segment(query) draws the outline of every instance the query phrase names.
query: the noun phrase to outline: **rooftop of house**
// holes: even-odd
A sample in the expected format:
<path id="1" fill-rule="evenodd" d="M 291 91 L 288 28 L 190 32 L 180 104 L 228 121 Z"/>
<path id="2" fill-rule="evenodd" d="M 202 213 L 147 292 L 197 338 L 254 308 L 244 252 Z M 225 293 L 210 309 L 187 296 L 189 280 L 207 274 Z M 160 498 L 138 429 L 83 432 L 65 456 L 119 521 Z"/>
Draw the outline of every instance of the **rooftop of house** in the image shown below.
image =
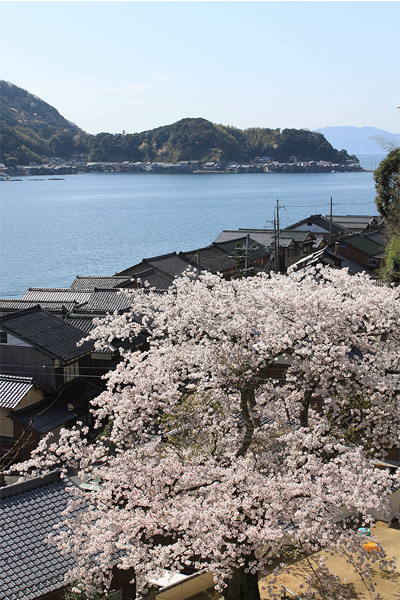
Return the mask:
<path id="1" fill-rule="evenodd" d="M 159 291 L 168 289 L 171 285 L 173 283 L 174 277 L 154 267 L 150 267 L 138 272 L 132 276 L 135 281 L 144 284 L 148 284 L 152 288 L 154 288 Z"/>
<path id="2" fill-rule="evenodd" d="M 70 411 L 58 402 L 51 399 L 45 399 L 22 409 L 11 412 L 8 416 L 14 420 L 21 422 L 25 427 L 29 427 L 34 431 L 40 434 L 45 434 L 54 429 L 64 424 L 77 416 L 74 412 Z"/>
<path id="3" fill-rule="evenodd" d="M 62 314 L 70 311 L 77 306 L 81 306 L 77 302 L 47 301 L 24 300 L 16 299 L 0 299 L 0 314 L 5 314 L 19 310 L 30 308 L 39 304 L 44 309 L 54 313 L 55 314 Z"/>
<path id="4" fill-rule="evenodd" d="M 116 288 L 95 288 L 92 292 L 88 300 L 86 305 L 82 307 L 84 311 L 91 312 L 99 311 L 108 312 L 114 312 L 118 310 L 122 310 L 128 308 L 132 305 L 132 292 L 123 292 Z"/>
<path id="5" fill-rule="evenodd" d="M 333 268 L 340 269 L 342 266 L 343 260 L 328 249 L 328 246 L 318 250 L 317 251 L 302 258 L 289 268 L 295 271 L 306 270 L 318 264 L 322 264 Z"/>
<path id="6" fill-rule="evenodd" d="M 214 241 L 214 243 L 219 245 L 234 240 L 240 240 L 248 234 L 254 242 L 256 242 L 262 245 L 266 248 L 270 248 L 274 245 L 275 237 L 275 233 L 273 230 L 261 229 L 249 229 L 241 228 L 237 230 L 223 230 Z M 309 230 L 293 231 L 288 231 L 284 229 L 279 231 L 279 241 L 280 247 L 288 247 L 293 241 L 297 243 L 308 241 L 314 241 L 315 237 Z"/>
<path id="7" fill-rule="evenodd" d="M 51 396 L 52 401 L 57 400 L 67 406 L 69 404 L 75 408 L 84 403 L 96 397 L 104 391 L 101 387 L 82 377 L 71 380 L 62 387 L 58 389 L 56 393 Z"/>
<path id="8" fill-rule="evenodd" d="M 208 246 L 197 250 L 183 252 L 179 253 L 179 257 L 181 257 L 187 262 L 187 266 L 191 266 L 197 268 L 200 264 L 200 271 L 208 271 L 212 273 L 222 272 L 231 269 L 235 267 L 235 259 L 230 256 L 228 252 L 214 244 Z"/>
<path id="9" fill-rule="evenodd" d="M 357 231 L 361 232 L 367 229 L 381 224 L 382 220 L 379 216 L 373 215 L 332 215 L 332 221 L 338 225 L 349 230 L 353 232 Z M 325 219 L 330 219 L 330 215 L 326 215 Z"/>
<path id="10" fill-rule="evenodd" d="M 83 289 L 76 290 L 68 288 L 43 288 L 31 287 L 23 294 L 22 300 L 30 300 L 40 302 L 46 301 L 53 302 L 75 302 L 79 304 L 82 304 L 88 301 L 93 291 L 92 289 L 81 290 Z"/>
<path id="11" fill-rule="evenodd" d="M 316 215 L 312 215 L 305 219 L 299 221 L 295 223 L 284 228 L 284 231 L 293 231 L 293 229 L 298 229 L 300 226 L 306 228 L 315 225 L 329 232 L 330 230 L 330 221 L 329 217 L 324 217 L 320 214 Z M 333 221 L 332 226 L 332 233 L 350 233 L 350 231 L 338 224 Z"/>
<path id="12" fill-rule="evenodd" d="M 24 377 L 4 374 L 0 374 L 0 407 L 12 409 L 18 405 L 24 397 L 35 385 L 32 377 Z"/>
<path id="13" fill-rule="evenodd" d="M 371 239 L 366 235 L 362 234 L 356 234 L 352 235 L 346 236 L 340 240 L 340 246 L 349 246 L 358 250 L 365 254 L 371 256 L 375 256 L 380 254 L 384 252 L 384 247 L 380 244 Z"/>
<path id="14" fill-rule="evenodd" d="M 53 472 L 41 478 L 37 478 L 0 488 L 0 496 L 2 507 L 0 514 L 0 545 L 2 549 L 0 559 L 0 600 L 32 600 L 65 587 L 64 574 L 75 565 L 72 556 L 62 554 L 55 546 L 48 543 L 47 538 L 54 530 L 54 526 L 65 518 L 63 514 L 71 497 L 69 490 L 76 488 L 68 478 L 60 479 L 59 472 Z"/>
<path id="15" fill-rule="evenodd" d="M 118 273 L 116 275 L 132 276 L 147 270 L 150 268 L 156 268 L 170 276 L 174 277 L 182 274 L 188 266 L 186 261 L 179 257 L 175 251 L 171 253 L 149 258 L 144 258 L 141 262 Z"/>
<path id="16" fill-rule="evenodd" d="M 36 306 L 0 317 L 0 324 L 1 328 L 17 337 L 26 341 L 33 346 L 41 350 L 45 353 L 64 362 L 71 360 L 87 353 L 93 351 L 94 345 L 92 341 L 84 342 L 79 348 L 77 345 L 84 336 L 81 330 L 66 322 L 61 318 L 42 309 L 39 305 Z"/>
<path id="17" fill-rule="evenodd" d="M 70 287 L 71 290 L 88 290 L 98 288 L 117 288 L 121 286 L 125 283 L 129 282 L 129 277 L 123 276 L 77 276 L 73 282 Z"/>

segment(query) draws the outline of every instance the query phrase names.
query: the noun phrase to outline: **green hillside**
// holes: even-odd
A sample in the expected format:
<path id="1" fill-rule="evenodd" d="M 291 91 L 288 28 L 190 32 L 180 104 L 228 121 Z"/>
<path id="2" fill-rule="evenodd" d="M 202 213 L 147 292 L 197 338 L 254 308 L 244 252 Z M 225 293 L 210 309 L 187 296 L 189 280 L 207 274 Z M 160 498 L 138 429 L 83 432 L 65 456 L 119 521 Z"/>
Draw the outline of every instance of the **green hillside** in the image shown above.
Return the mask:
<path id="1" fill-rule="evenodd" d="M 8 165 L 46 162 L 51 157 L 70 158 L 73 152 L 82 153 L 88 161 L 174 162 L 185 160 L 215 161 L 224 164 L 230 161 L 244 162 L 267 156 L 277 161 L 288 161 L 294 156 L 299 160 L 325 160 L 340 163 L 349 158 L 346 150 L 336 151 L 322 134 L 306 130 L 255 128 L 243 130 L 234 127 L 215 124 L 203 118 L 185 118 L 173 124 L 138 133 L 124 135 L 107 133 L 89 135 L 62 117 L 56 109 L 30 93 L 10 83 L 1 81 L 1 161 Z"/>
<path id="2" fill-rule="evenodd" d="M 29 164 L 29 162 L 36 162 L 40 163 L 46 161 L 47 157 L 58 155 L 68 158 L 79 144 L 82 130 L 62 117 L 56 109 L 37 97 L 23 89 L 8 82 L 0 81 L 1 117 L 1 162 L 8 164 Z"/>

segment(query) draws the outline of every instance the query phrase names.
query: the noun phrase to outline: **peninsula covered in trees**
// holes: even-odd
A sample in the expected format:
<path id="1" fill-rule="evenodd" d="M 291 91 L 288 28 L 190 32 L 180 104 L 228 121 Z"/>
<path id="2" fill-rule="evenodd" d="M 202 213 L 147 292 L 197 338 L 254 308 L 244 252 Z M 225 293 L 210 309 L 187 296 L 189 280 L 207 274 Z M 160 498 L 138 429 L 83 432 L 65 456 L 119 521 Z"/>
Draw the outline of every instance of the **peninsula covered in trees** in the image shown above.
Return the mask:
<path id="1" fill-rule="evenodd" d="M 342 149 L 338 152 L 321 134 L 304 129 L 274 129 L 257 127 L 243 130 L 229 125 L 216 124 L 202 118 L 185 118 L 175 123 L 139 133 L 100 133 L 93 135 L 86 133 L 76 125 L 68 121 L 53 107 L 27 91 L 8 82 L 0 81 L 1 109 L 1 162 L 7 166 L 26 165 L 33 162 L 43 165 L 56 156 L 68 161 L 73 154 L 80 154 L 85 161 L 140 162 L 170 162 L 188 161 L 215 162 L 223 167 L 231 161 L 248 162 L 267 157 L 272 161 L 283 162 L 296 160 L 301 161 L 329 161 L 340 164 L 355 158 Z"/>

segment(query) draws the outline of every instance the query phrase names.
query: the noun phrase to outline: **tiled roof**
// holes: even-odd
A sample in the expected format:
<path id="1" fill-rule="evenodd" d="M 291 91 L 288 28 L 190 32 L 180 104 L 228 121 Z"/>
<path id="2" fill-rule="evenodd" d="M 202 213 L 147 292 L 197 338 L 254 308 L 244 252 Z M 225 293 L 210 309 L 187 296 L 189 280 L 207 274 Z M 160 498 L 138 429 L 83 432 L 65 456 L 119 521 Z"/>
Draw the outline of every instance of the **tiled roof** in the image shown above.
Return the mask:
<path id="1" fill-rule="evenodd" d="M 305 226 L 305 228 L 313 224 L 318 226 L 324 229 L 328 232 L 330 231 L 330 222 L 329 218 L 324 217 L 320 214 L 318 215 L 312 215 L 309 217 L 300 221 L 285 228 L 284 231 L 291 231 L 296 228 L 300 226 Z M 334 222 L 332 224 L 332 233 L 339 233 L 348 231 L 347 229 Z"/>
<path id="2" fill-rule="evenodd" d="M 32 600 L 64 587 L 64 574 L 76 564 L 71 556 L 64 555 L 54 546 L 47 543 L 47 536 L 54 531 L 54 526 L 66 518 L 61 514 L 66 508 L 71 496 L 68 490 L 76 487 L 68 478 L 60 479 L 56 471 L 44 477 L 0 488 L 1 509 L 0 514 L 0 600 Z"/>
<path id="3" fill-rule="evenodd" d="M 168 254 L 144 259 L 139 263 L 116 274 L 118 275 L 131 276 L 147 270 L 152 267 L 173 277 L 181 275 L 187 267 L 187 262 L 178 257 L 179 256 L 174 252 Z"/>
<path id="4" fill-rule="evenodd" d="M 222 272 L 235 267 L 235 259 L 230 256 L 228 252 L 219 247 L 215 244 L 210 245 L 210 246 L 197 250 L 185 252 L 181 252 L 178 256 L 187 261 L 188 265 L 197 268 L 198 260 L 200 264 L 200 270 L 208 271 L 212 273 Z"/>
<path id="5" fill-rule="evenodd" d="M 16 407 L 26 394 L 31 390 L 34 385 L 33 378 L 27 377 L 22 377 L 10 375 L 0 374 L 0 408 L 8 408 L 12 409 Z"/>
<path id="6" fill-rule="evenodd" d="M 23 310 L 39 304 L 42 308 L 56 314 L 60 314 L 64 312 L 68 312 L 77 306 L 77 302 L 45 301 L 40 301 L 12 299 L 0 299 L 0 314 L 4 314 L 17 311 L 18 310 Z"/>
<path id="7" fill-rule="evenodd" d="M 104 391 L 103 389 L 97 385 L 83 378 L 77 378 L 65 384 L 62 388 L 57 390 L 57 393 L 53 396 L 65 405 L 70 404 L 76 407 L 85 402 L 94 398 Z"/>
<path id="8" fill-rule="evenodd" d="M 77 416 L 76 414 L 66 409 L 65 407 L 51 399 L 46 399 L 17 411 L 12 412 L 8 416 L 20 422 L 27 427 L 31 426 L 33 430 L 40 434 L 45 434 Z"/>
<path id="9" fill-rule="evenodd" d="M 384 251 L 384 247 L 362 234 L 356 234 L 354 235 L 346 236 L 341 239 L 339 243 L 355 248 L 368 255 L 373 256 L 378 255 Z"/>
<path id="10" fill-rule="evenodd" d="M 272 247 L 274 240 L 274 233 L 267 230 L 248 230 L 243 229 L 239 230 L 223 230 L 217 237 L 214 241 L 214 243 L 218 244 L 227 242 L 233 240 L 238 240 L 242 239 L 246 237 L 246 233 L 249 233 L 252 239 L 257 242 L 260 243 L 266 247 Z"/>
<path id="11" fill-rule="evenodd" d="M 70 287 L 71 290 L 87 290 L 97 288 L 117 288 L 123 284 L 129 281 L 129 277 L 123 276 L 117 276 L 77 276 L 73 282 Z"/>
<path id="12" fill-rule="evenodd" d="M 260 229 L 240 229 L 238 230 L 224 230 L 214 241 L 217 245 L 233 240 L 241 240 L 248 234 L 250 235 L 252 240 L 262 245 L 266 248 L 271 248 L 274 244 L 274 238 L 275 236 L 273 231 Z M 291 233 L 281 229 L 279 238 L 280 242 L 280 247 L 288 247 L 296 237 Z M 305 232 L 301 231 L 299 237 L 303 238 L 305 233 L 309 234 L 310 232 Z"/>
<path id="13" fill-rule="evenodd" d="M 127 293 L 121 292 L 117 289 L 107 289 L 94 289 L 87 303 L 84 308 L 85 311 L 99 311 L 112 312 L 130 307 L 132 304 L 132 299 L 129 292 Z"/>
<path id="14" fill-rule="evenodd" d="M 256 260 L 263 256 L 270 255 L 272 250 L 271 248 L 267 248 L 259 242 L 257 242 L 251 238 L 249 238 L 248 249 L 249 247 L 249 253 L 248 251 L 250 261 Z M 238 244 L 241 249 L 245 249 L 247 242 L 247 237 L 239 238 L 216 244 L 220 248 L 226 252 L 230 255 L 234 255 Z"/>
<path id="15" fill-rule="evenodd" d="M 88 301 L 91 295 L 92 291 L 91 289 L 83 290 L 77 290 L 66 288 L 40 288 L 30 287 L 25 293 L 22 298 L 22 300 L 32 300 L 38 302 L 48 301 L 53 302 L 75 302 L 79 304 L 82 304 Z"/>
<path id="16" fill-rule="evenodd" d="M 62 317 L 64 321 L 75 327 L 79 329 L 84 333 L 89 333 L 95 326 L 92 319 L 105 317 L 106 312 L 102 311 L 94 312 L 89 312 L 85 313 L 81 311 L 77 313 L 72 312 Z"/>
<path id="17" fill-rule="evenodd" d="M 342 268 L 342 259 L 333 253 L 326 247 L 323 248 L 318 250 L 317 251 L 302 258 L 290 267 L 293 271 L 306 270 L 318 264 L 322 264 L 334 268 Z"/>
<path id="18" fill-rule="evenodd" d="M 356 230 L 361 232 L 367 228 L 371 225 L 379 224 L 382 220 L 380 217 L 371 215 L 332 215 L 332 221 L 341 227 L 354 232 Z M 329 220 L 330 216 L 327 215 L 325 218 Z"/>
<path id="19" fill-rule="evenodd" d="M 77 347 L 77 343 L 84 337 L 82 331 L 71 325 L 60 318 L 36 306 L 35 307 L 0 317 L 0 325 L 6 330 L 30 343 L 55 358 L 59 359 L 64 362 L 85 354 L 93 350 L 94 346 L 92 341 L 85 342 L 82 346 Z"/>
<path id="20" fill-rule="evenodd" d="M 181 275 L 188 267 L 187 263 L 183 260 L 174 252 L 174 253 L 169 254 L 151 258 L 144 259 L 151 267 L 155 267 L 173 277 Z"/>
<path id="21" fill-rule="evenodd" d="M 143 284 L 147 282 L 151 288 L 155 288 L 157 290 L 166 290 L 172 285 L 174 278 L 166 273 L 163 272 L 158 269 L 154 268 L 149 268 L 146 270 L 144 270 L 132 276 L 136 281 L 139 280 Z"/>

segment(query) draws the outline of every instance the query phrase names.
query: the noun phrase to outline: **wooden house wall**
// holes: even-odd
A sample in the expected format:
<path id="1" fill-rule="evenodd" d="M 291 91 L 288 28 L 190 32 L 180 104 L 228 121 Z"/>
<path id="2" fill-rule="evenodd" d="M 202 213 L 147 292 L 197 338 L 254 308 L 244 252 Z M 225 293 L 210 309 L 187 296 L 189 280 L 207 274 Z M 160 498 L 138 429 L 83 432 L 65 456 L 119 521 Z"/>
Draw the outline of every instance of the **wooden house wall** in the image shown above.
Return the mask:
<path id="1" fill-rule="evenodd" d="M 49 388 L 54 388 L 56 384 L 54 363 L 53 359 L 35 348 L 29 347 L 20 347 L 0 345 L 0 360 L 1 370 L 3 374 L 10 374 L 20 376 L 26 376 L 33 377 L 37 383 Z"/>

